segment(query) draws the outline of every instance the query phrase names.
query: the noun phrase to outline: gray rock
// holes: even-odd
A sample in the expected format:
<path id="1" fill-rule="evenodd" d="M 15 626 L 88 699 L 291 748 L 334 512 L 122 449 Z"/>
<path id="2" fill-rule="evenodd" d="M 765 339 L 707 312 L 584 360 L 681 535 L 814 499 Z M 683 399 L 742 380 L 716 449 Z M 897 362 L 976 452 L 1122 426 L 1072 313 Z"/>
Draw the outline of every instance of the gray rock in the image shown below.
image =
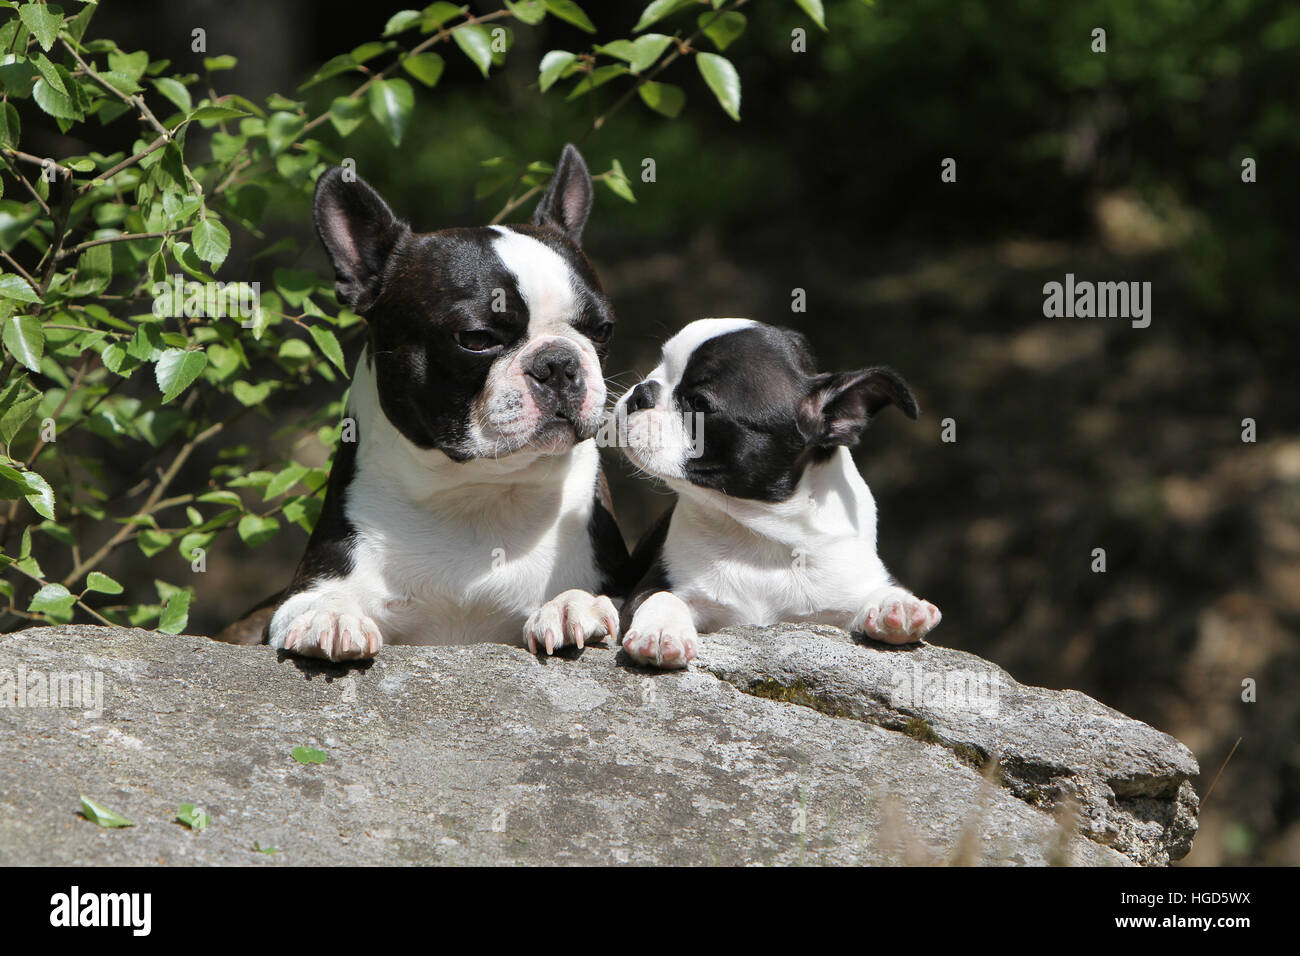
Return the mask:
<path id="1" fill-rule="evenodd" d="M 907 733 L 946 748 L 972 767 L 987 768 L 1012 795 L 1044 809 L 1067 799 L 1077 807 L 1080 832 L 1100 844 L 1112 847 L 1142 865 L 1163 865 L 1188 854 L 1195 831 L 1199 800 L 1188 779 L 1200 772 L 1191 751 L 1175 739 L 1075 691 L 1055 691 L 1021 685 L 1000 668 L 972 654 L 930 645 L 896 648 L 874 643 L 862 647 L 837 628 L 785 624 L 776 628 L 735 627 L 702 639 L 701 666 L 744 691 L 796 702 L 823 712 Z"/>
<path id="2" fill-rule="evenodd" d="M 271 650 L 140 631 L 69 625 L 0 635 L 0 755 L 0 864 L 688 864 L 855 864 L 932 863 L 1119 865 L 1162 862 L 1190 840 L 1196 801 L 1177 797 L 1196 764 L 1178 742 L 1077 694 L 1023 688 L 978 658 L 933 647 L 901 652 L 854 646 L 841 634 L 821 628 L 742 629 L 705 638 L 702 664 L 686 672 L 661 674 L 632 667 L 614 649 L 590 648 L 581 655 L 541 659 L 499 644 L 439 648 L 389 647 L 370 666 L 349 668 L 281 657 Z M 899 708 L 889 704 L 895 663 L 916 659 L 926 666 L 992 670 L 1006 680 L 1001 713 L 985 724 L 951 709 Z M 75 672 L 101 675 L 103 709 L 39 705 L 40 683 Z M 1022 781 L 1042 773 L 1043 794 L 1075 788 L 1085 821 L 1081 836 Z M 104 830 L 79 816 L 81 793 L 133 820 L 133 828 Z M 1003 781 L 971 765 L 962 745 L 1003 754 Z M 182 803 L 197 803 L 213 817 L 208 829 L 193 833 L 173 820 Z M 302 765 L 290 756 L 299 745 L 324 750 L 327 763 Z M 893 729 L 913 709 L 934 735 Z M 19 669 L 26 679 L 24 707 L 15 707 Z M 1115 797 L 1104 807 L 1103 782 Z"/>

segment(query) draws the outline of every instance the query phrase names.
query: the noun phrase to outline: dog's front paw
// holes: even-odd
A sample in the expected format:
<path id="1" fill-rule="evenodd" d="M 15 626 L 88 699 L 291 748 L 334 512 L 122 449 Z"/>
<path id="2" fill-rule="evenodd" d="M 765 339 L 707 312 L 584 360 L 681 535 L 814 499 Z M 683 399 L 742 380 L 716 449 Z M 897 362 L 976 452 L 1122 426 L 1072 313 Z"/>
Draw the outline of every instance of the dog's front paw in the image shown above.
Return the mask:
<path id="1" fill-rule="evenodd" d="M 671 592 L 656 592 L 645 600 L 637 610 L 622 643 L 623 650 L 637 663 L 667 669 L 683 669 L 698 653 L 697 634 L 690 608 Z"/>
<path id="2" fill-rule="evenodd" d="M 854 629 L 860 630 L 871 638 L 891 644 L 905 644 L 919 641 L 940 622 L 942 615 L 936 606 L 899 587 L 889 587 L 872 596 L 859 616 Z"/>
<path id="3" fill-rule="evenodd" d="M 560 594 L 544 604 L 529 616 L 523 628 L 524 642 L 530 653 L 537 653 L 539 647 L 544 647 L 549 656 L 556 648 L 571 644 L 581 649 L 589 642 L 599 642 L 609 638 L 617 638 L 619 633 L 618 612 L 610 598 L 603 595 L 597 596 L 580 589 L 571 589 Z"/>
<path id="4" fill-rule="evenodd" d="M 325 608 L 309 606 L 286 620 L 272 622 L 270 646 L 304 656 L 322 658 L 332 661 L 343 661 L 373 658 L 383 644 L 381 632 L 375 622 L 368 616 Z"/>

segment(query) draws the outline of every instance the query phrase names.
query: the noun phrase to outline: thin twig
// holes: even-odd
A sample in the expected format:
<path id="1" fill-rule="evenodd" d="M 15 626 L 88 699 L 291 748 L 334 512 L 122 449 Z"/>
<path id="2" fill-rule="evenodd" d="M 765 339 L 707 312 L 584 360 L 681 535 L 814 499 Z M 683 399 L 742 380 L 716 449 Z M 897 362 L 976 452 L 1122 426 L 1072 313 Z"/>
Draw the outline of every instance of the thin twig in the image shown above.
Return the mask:
<path id="1" fill-rule="evenodd" d="M 141 116 L 165 139 L 170 140 L 172 135 L 157 118 L 145 102 L 142 96 L 125 94 L 110 83 L 90 66 L 80 55 L 72 44 L 65 38 L 60 37 L 60 41 L 77 62 L 84 72 L 109 93 L 140 112 Z"/>
<path id="2" fill-rule="evenodd" d="M 142 507 L 136 512 L 137 516 L 149 516 L 156 508 L 166 490 L 197 447 L 222 431 L 228 423 L 218 422 L 201 432 L 183 446 L 171 463 L 158 479 L 153 491 Z M 78 563 L 63 580 L 64 585 L 69 587 L 88 571 L 92 569 L 117 547 L 131 536 L 135 526 L 127 523 L 117 532 L 87 560 Z"/>
<path id="3" fill-rule="evenodd" d="M 184 235 L 193 231 L 193 226 L 175 230 L 144 233 L 124 234 L 87 241 L 66 249 L 60 253 L 59 258 L 64 258 L 78 254 L 90 248 L 100 245 L 119 242 L 161 238 Z"/>
<path id="4" fill-rule="evenodd" d="M 18 273 L 22 275 L 34 289 L 38 282 L 6 251 L 0 249 L 0 254 Z"/>
<path id="5" fill-rule="evenodd" d="M 82 186 L 80 191 L 83 195 L 98 183 L 107 181 L 123 170 L 135 164 L 159 148 L 165 145 L 170 141 L 170 137 L 165 133 L 158 137 L 144 149 L 130 157 L 120 162 L 105 172 L 98 174 Z"/>
<path id="6" fill-rule="evenodd" d="M 1201 810 L 1203 811 L 1205 804 L 1213 790 L 1219 778 L 1236 751 L 1243 738 L 1239 736 L 1215 776 L 1205 794 L 1201 799 Z"/>

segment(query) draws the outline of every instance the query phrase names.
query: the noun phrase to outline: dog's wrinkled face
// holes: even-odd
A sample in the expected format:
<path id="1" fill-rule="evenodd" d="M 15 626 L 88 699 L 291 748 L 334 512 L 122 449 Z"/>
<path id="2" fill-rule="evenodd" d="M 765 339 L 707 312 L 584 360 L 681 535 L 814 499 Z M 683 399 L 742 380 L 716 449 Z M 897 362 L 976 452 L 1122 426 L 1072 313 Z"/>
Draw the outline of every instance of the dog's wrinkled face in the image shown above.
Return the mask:
<path id="1" fill-rule="evenodd" d="M 340 170 L 329 170 L 318 183 L 315 204 L 317 226 L 336 271 L 338 296 L 369 321 L 369 355 L 383 412 L 405 437 L 419 448 L 440 450 L 453 459 L 500 458 L 525 450 L 557 454 L 594 435 L 600 426 L 605 398 L 603 365 L 613 327 L 613 313 L 596 276 L 578 244 L 591 202 L 591 181 L 579 153 L 569 146 L 530 226 L 453 229 L 418 235 L 394 217 L 380 197 L 361 180 L 345 181 Z"/>
<path id="2" fill-rule="evenodd" d="M 808 463 L 824 459 L 838 446 L 857 443 L 871 416 L 887 404 L 896 404 L 912 419 L 919 415 L 915 400 L 902 378 L 880 366 L 853 372 L 818 374 L 808 342 L 799 333 L 743 319 L 704 319 L 689 324 L 663 346 L 661 364 L 620 399 L 614 415 L 625 424 L 625 451 L 634 464 L 674 485 L 682 482 L 741 498 L 772 502 L 789 499 Z"/>

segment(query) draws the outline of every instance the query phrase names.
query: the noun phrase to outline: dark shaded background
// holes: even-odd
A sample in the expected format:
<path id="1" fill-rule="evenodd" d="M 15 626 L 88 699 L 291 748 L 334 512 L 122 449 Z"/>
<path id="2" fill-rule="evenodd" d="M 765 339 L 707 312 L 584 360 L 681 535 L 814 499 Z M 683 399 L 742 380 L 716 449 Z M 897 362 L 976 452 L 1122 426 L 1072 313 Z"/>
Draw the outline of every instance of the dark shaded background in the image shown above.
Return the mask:
<path id="1" fill-rule="evenodd" d="M 1077 688 L 1180 737 L 1202 762 L 1202 796 L 1239 737 L 1240 744 L 1205 805 L 1191 863 L 1300 863 L 1300 438 L 1296 380 L 1300 5 L 1282 0 L 1099 2 L 828 0 L 829 36 L 818 33 L 791 2 L 751 2 L 749 31 L 728 51 L 744 78 L 743 123 L 726 119 L 688 62 L 664 77 L 687 88 L 687 110 L 673 123 L 633 103 L 589 139 L 591 104 L 537 94 L 536 63 L 548 48 L 586 49 L 588 37 L 559 22 L 519 29 L 505 72 L 486 81 L 452 48 L 438 89 L 420 89 L 409 139 L 396 151 L 371 127 L 346 143 L 360 170 L 417 229 L 484 223 L 506 198 L 472 199 L 480 160 L 554 158 L 564 141 L 580 141 L 594 173 L 618 157 L 634 179 L 644 156 L 657 160 L 658 183 L 635 183 L 635 206 L 602 189 L 585 239 L 621 320 L 609 369 L 620 384 L 652 366 L 658 343 L 690 319 L 739 314 L 803 329 L 829 369 L 889 363 L 912 383 L 924 412 L 919 424 L 887 412 L 869 431 L 858 458 L 881 507 L 880 553 L 902 581 L 945 611 L 935 641 L 990 657 L 1024 682 Z M 90 32 L 198 68 L 189 30 L 206 28 L 209 54 L 236 53 L 241 66 L 218 77 L 221 92 L 289 94 L 324 60 L 378 35 L 398 3 L 109 1 Z M 198 580 L 190 629 L 209 633 L 288 580 L 306 537 L 296 528 L 256 552 L 226 535 Z M 1083 279 L 1152 281 L 1153 324 L 1139 331 L 1120 320 L 1043 318 L 1042 285 L 1069 272 Z M 241 235 L 220 277 L 269 280 L 274 265 L 328 269 L 303 205 L 285 206 L 264 241 Z M 609 455 L 620 521 L 632 541 L 668 500 Z M 172 548 L 150 565 L 125 552 L 105 568 L 131 587 L 185 577 Z M 587 2 L 604 40 L 629 33 L 642 2 Z M 271 407 L 229 441 L 257 443 L 312 409 Z M 249 263 L 248 255 L 286 234 L 299 236 L 302 254 Z M 308 94 L 315 112 L 354 84 L 344 78 Z M 792 28 L 809 28 L 809 53 L 790 52 Z M 940 183 L 942 158 L 958 159 L 958 183 Z M 1089 51 L 1094 26 L 1108 30 L 1108 53 Z M 791 314 L 791 289 L 807 290 L 808 313 Z M 1259 182 L 1242 184 L 1240 161 L 1256 158 Z M 1258 443 L 1241 442 L 1242 418 L 1258 420 Z M 1258 681 L 1258 703 L 1240 702 L 1242 679 Z M 1108 573 L 1089 572 L 1095 547 L 1107 549 Z M 957 442 L 940 442 L 941 419 L 956 419 Z M 212 462 L 196 455 L 192 478 L 203 481 Z M 599 91 L 608 106 L 621 86 Z"/>

